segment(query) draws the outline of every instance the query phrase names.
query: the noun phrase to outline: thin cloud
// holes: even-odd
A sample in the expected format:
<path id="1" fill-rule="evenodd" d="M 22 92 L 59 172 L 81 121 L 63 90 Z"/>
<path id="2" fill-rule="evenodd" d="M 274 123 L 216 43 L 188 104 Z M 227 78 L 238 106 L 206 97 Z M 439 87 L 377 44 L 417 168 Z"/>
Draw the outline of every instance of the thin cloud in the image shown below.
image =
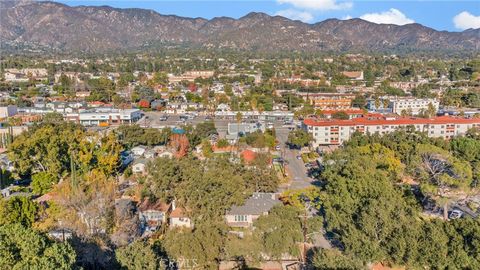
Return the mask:
<path id="1" fill-rule="evenodd" d="M 397 9 L 391 8 L 390 10 L 378 13 L 368 13 L 361 16 L 360 17 L 361 19 L 375 23 L 380 24 L 388 24 L 403 25 L 412 23 L 416 22 L 414 20 L 407 17 L 407 16 Z"/>
<path id="2" fill-rule="evenodd" d="M 299 20 L 305 22 L 311 22 L 314 18 L 314 17 L 311 13 L 304 11 L 300 11 L 292 9 L 285 9 L 287 10 L 282 10 L 275 13 L 275 15 L 286 17 L 293 20 Z"/>
<path id="3" fill-rule="evenodd" d="M 327 10 L 339 10 L 348 9 L 352 8 L 353 4 L 352 2 L 343 2 L 339 3 L 335 0 L 277 0 L 278 3 L 283 4 L 290 4 L 297 8 L 301 9 L 312 10 L 326 11 Z"/>
<path id="4" fill-rule="evenodd" d="M 453 20 L 455 27 L 458 29 L 464 30 L 472 28 L 475 29 L 480 28 L 480 16 L 475 16 L 465 10 L 454 17 Z"/>

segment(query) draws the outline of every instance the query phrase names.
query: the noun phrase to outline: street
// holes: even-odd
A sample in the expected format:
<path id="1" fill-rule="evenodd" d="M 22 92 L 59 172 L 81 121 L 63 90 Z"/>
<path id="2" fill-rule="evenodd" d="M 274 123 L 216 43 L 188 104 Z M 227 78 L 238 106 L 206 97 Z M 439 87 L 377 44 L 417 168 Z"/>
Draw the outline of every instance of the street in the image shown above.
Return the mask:
<path id="1" fill-rule="evenodd" d="M 307 170 L 303 161 L 296 158 L 300 154 L 299 150 L 294 149 L 290 149 L 286 144 L 288 137 L 289 130 L 286 128 L 276 127 L 276 135 L 280 145 L 282 149 L 283 154 L 283 158 L 288 162 L 286 169 L 289 177 L 291 178 L 291 182 L 288 189 L 302 189 L 311 186 L 314 179 L 310 178 L 307 174 Z"/>

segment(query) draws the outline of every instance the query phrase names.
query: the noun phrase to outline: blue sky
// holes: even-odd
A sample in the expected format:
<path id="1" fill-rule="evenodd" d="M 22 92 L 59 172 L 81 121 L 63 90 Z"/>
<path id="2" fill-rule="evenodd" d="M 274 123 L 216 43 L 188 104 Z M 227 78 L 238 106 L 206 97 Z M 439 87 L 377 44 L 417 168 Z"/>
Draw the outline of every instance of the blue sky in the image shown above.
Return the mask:
<path id="1" fill-rule="evenodd" d="M 172 14 L 189 17 L 201 17 L 209 19 L 214 17 L 223 16 L 238 18 L 252 11 L 262 12 L 272 15 L 279 15 L 312 23 L 331 18 L 337 18 L 342 19 L 359 17 L 377 23 L 391 23 L 400 25 L 415 22 L 438 30 L 461 31 L 470 28 L 480 28 L 480 0 L 468 0 L 432 1 L 418 0 L 398 1 L 372 0 L 366 1 L 346 0 L 266 0 L 262 1 L 250 0 L 225 1 L 219 0 L 210 1 L 198 0 L 142 0 L 138 1 L 116 0 L 103 1 L 93 0 L 87 1 L 83 0 L 58 0 L 61 2 L 72 6 L 83 5 L 107 5 L 122 8 L 142 8 L 151 9 L 163 14 Z"/>

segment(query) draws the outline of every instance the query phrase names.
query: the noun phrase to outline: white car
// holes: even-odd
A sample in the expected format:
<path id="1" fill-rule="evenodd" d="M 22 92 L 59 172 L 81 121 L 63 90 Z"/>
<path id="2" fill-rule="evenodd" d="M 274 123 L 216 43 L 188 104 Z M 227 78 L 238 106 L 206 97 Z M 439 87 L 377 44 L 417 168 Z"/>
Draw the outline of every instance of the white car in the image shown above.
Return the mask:
<path id="1" fill-rule="evenodd" d="M 458 209 L 454 210 L 450 213 L 449 218 L 450 219 L 457 219 L 462 217 L 463 216 L 463 212 L 460 210 L 456 210 Z"/>

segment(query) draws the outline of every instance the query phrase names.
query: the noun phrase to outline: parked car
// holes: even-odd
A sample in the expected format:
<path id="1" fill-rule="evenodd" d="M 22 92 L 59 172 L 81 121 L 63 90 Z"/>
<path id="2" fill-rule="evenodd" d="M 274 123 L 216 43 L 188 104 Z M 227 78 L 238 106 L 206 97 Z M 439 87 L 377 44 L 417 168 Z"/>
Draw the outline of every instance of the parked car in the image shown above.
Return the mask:
<path id="1" fill-rule="evenodd" d="M 452 211 L 451 211 L 449 215 L 449 219 L 457 219 L 462 217 L 463 215 L 463 211 L 456 209 Z"/>
<path id="2" fill-rule="evenodd" d="M 164 115 L 162 116 L 160 116 L 159 120 L 162 121 L 167 121 L 168 120 L 168 116 Z"/>
<path id="3" fill-rule="evenodd" d="M 302 157 L 299 155 L 295 157 L 299 160 L 302 160 Z"/>
<path id="4" fill-rule="evenodd" d="M 274 147 L 276 148 L 275 149 L 276 151 L 280 151 L 281 149 L 282 148 L 278 145 Z"/>

